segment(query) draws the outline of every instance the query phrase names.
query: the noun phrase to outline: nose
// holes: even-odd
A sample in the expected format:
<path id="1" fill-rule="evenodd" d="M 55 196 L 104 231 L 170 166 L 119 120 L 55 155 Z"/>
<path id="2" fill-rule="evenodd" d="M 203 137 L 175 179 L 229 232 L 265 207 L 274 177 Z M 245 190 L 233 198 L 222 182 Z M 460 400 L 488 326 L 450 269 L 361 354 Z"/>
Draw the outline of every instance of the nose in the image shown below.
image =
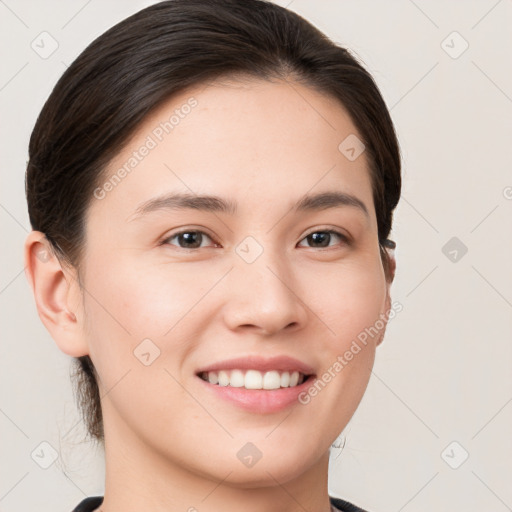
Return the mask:
<path id="1" fill-rule="evenodd" d="M 283 330 L 287 333 L 301 329 L 305 326 L 308 314 L 308 309 L 305 302 L 304 292 L 289 263 L 284 260 L 282 256 L 271 256 L 269 251 L 265 251 L 255 262 L 248 263 L 242 260 L 237 261 L 233 270 L 230 274 L 230 282 L 227 287 L 228 297 L 224 306 L 224 319 L 230 330 L 239 330 L 243 329 L 256 331 L 264 335 L 271 335 Z"/>

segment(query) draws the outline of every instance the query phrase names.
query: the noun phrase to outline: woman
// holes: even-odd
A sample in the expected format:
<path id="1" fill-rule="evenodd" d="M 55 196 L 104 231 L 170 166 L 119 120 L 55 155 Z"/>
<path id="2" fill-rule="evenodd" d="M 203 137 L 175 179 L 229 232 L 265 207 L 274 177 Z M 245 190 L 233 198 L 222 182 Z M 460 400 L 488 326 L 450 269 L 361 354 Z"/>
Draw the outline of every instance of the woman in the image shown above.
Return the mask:
<path id="1" fill-rule="evenodd" d="M 372 77 L 352 56 L 295 13 L 262 0 L 174 0 L 151 5 L 110 29 L 87 47 L 62 76 L 42 110 L 31 137 L 25 184 L 32 230 L 25 243 L 27 273 L 40 317 L 61 350 L 75 359 L 78 401 L 90 436 L 104 446 L 106 467 L 105 494 L 83 500 L 74 511 L 208 510 L 281 511 L 361 511 L 360 507 L 327 494 L 329 447 L 351 419 L 366 389 L 375 355 L 392 309 L 390 287 L 395 273 L 394 242 L 388 239 L 401 188 L 399 148 L 390 115 Z"/>

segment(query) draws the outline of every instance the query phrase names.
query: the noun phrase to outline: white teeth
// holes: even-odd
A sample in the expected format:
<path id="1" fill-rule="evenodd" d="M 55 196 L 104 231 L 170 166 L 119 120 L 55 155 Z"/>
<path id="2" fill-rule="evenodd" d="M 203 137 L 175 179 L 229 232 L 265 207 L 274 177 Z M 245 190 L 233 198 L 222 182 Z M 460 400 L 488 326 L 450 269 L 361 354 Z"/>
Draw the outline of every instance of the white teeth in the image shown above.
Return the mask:
<path id="1" fill-rule="evenodd" d="M 263 378 L 263 388 L 266 389 L 279 389 L 281 386 L 281 379 L 279 373 L 276 371 L 268 371 L 270 372 L 266 372 Z"/>
<path id="2" fill-rule="evenodd" d="M 233 370 L 226 370 L 207 372 L 201 374 L 202 378 L 212 384 L 221 386 L 242 387 L 249 389 L 263 389 L 270 390 L 296 386 L 305 381 L 305 375 L 297 371 L 289 372 L 281 372 L 274 370 L 266 372 L 262 372 L 255 370 L 248 370 L 244 372 L 238 369 Z"/>
<path id="3" fill-rule="evenodd" d="M 245 379 L 244 386 L 247 389 L 262 389 L 263 379 L 261 372 L 254 370 L 248 370 L 245 375 Z"/>
<path id="4" fill-rule="evenodd" d="M 229 385 L 233 387 L 244 387 L 245 383 L 244 374 L 239 370 L 233 370 L 231 373 L 230 378 Z"/>
<path id="5" fill-rule="evenodd" d="M 229 385 L 230 380 L 229 378 L 229 374 L 225 371 L 219 371 L 218 376 L 218 384 L 221 386 L 225 386 Z"/>

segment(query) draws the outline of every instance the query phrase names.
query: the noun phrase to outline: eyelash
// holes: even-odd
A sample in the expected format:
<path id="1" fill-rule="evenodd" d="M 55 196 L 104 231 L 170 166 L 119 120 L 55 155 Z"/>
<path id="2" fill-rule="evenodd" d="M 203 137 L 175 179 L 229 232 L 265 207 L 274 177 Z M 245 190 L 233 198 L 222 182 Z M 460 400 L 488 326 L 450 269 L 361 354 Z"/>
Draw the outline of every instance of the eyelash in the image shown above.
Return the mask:
<path id="1" fill-rule="evenodd" d="M 301 241 L 304 240 L 311 235 L 317 233 L 324 233 L 333 234 L 337 236 L 342 240 L 343 244 L 347 246 L 351 244 L 349 237 L 335 230 L 331 229 L 317 229 L 312 231 L 305 235 Z M 170 240 L 174 239 L 180 235 L 187 233 L 199 233 L 205 235 L 213 241 L 214 241 L 212 237 L 203 231 L 199 230 L 191 229 L 187 229 L 173 234 L 163 240 L 159 245 L 174 245 L 170 244 Z M 196 251 L 202 247 L 194 248 L 186 248 L 175 246 L 179 249 L 187 251 Z M 324 248 L 318 248 L 321 249 L 330 249 L 333 247 L 329 246 Z"/>

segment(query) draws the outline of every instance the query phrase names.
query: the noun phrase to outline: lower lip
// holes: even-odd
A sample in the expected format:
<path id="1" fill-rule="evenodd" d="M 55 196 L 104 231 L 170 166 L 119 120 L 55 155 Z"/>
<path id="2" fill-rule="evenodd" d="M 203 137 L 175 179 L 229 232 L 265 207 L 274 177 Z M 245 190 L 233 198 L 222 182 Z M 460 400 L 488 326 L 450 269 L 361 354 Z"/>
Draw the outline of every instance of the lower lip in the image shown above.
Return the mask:
<path id="1" fill-rule="evenodd" d="M 273 390 L 252 390 L 242 387 L 220 386 L 206 381 L 197 376 L 197 377 L 206 388 L 221 398 L 234 404 L 240 408 L 248 411 L 261 414 L 277 412 L 289 407 L 293 404 L 299 404 L 298 395 L 309 388 L 315 377 L 310 375 L 302 384 L 288 388 L 281 388 Z"/>

